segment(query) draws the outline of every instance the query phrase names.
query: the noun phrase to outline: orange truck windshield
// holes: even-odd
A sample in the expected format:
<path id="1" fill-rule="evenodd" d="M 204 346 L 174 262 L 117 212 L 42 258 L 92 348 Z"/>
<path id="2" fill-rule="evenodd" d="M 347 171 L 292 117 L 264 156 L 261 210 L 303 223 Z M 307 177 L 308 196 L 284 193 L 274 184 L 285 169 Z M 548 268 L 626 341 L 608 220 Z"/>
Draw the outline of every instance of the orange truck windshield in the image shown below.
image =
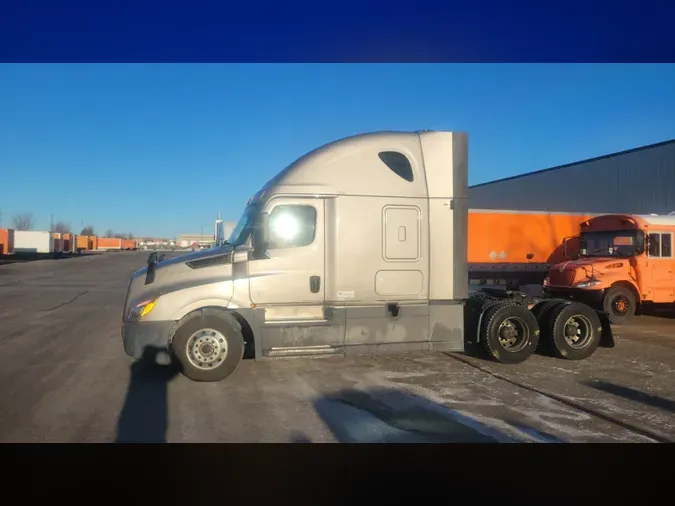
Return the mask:
<path id="1" fill-rule="evenodd" d="M 639 255 L 644 252 L 644 235 L 642 231 L 638 230 L 623 230 L 619 231 L 609 231 L 587 232 L 581 234 L 581 245 L 580 252 L 581 256 L 592 257 L 629 257 Z"/>

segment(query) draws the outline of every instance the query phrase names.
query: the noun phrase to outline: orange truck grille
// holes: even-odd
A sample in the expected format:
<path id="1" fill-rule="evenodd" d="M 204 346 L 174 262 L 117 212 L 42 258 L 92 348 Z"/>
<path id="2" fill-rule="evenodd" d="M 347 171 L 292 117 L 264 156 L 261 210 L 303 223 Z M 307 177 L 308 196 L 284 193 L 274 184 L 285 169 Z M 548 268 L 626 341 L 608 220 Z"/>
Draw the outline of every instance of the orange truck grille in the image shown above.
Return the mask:
<path id="1" fill-rule="evenodd" d="M 565 270 L 561 272 L 557 269 L 552 269 L 549 276 L 549 281 L 551 285 L 556 286 L 572 286 L 575 280 L 575 270 Z"/>

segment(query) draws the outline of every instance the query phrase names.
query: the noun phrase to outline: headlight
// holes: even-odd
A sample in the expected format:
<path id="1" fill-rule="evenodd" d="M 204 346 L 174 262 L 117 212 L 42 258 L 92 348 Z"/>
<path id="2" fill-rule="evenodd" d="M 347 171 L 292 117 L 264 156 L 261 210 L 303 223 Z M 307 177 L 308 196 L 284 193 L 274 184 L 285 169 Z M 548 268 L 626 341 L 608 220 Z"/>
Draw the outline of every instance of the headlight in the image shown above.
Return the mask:
<path id="1" fill-rule="evenodd" d="M 577 288 L 590 288 L 599 285 L 601 282 L 598 280 L 590 280 L 582 282 L 575 284 L 576 289 Z"/>
<path id="2" fill-rule="evenodd" d="M 158 298 L 154 298 L 156 299 L 147 300 L 139 303 L 131 309 L 130 314 L 130 318 L 141 318 L 145 316 L 151 312 L 154 308 L 158 302 Z"/>

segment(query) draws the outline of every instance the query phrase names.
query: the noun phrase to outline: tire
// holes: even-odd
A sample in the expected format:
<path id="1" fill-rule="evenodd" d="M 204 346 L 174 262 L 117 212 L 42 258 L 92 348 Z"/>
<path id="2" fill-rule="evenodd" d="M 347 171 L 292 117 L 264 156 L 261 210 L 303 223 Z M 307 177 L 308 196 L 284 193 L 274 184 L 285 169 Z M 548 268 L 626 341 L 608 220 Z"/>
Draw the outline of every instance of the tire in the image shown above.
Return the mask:
<path id="1" fill-rule="evenodd" d="M 535 316 L 524 306 L 513 304 L 499 304 L 488 309 L 484 315 L 481 327 L 481 341 L 486 351 L 493 359 L 506 364 L 515 364 L 523 362 L 529 358 L 535 350 L 539 341 L 539 327 Z M 507 335 L 516 330 L 516 335 Z M 516 340 L 508 343 L 507 338 Z"/>
<path id="2" fill-rule="evenodd" d="M 540 331 L 540 339 L 538 349 L 543 352 L 547 353 L 552 351 L 550 344 L 552 338 L 552 334 L 550 330 L 552 328 L 553 316 L 556 314 L 560 307 L 570 304 L 572 302 L 558 299 L 541 302 L 531 310 L 537 319 Z"/>
<path id="3" fill-rule="evenodd" d="M 199 313 L 193 317 L 186 320 L 177 330 L 172 341 L 172 352 L 180 363 L 182 373 L 191 380 L 203 382 L 215 382 L 223 380 L 234 372 L 242 359 L 244 350 L 244 340 L 240 324 L 235 317 L 225 312 L 214 312 Z"/>
<path id="4" fill-rule="evenodd" d="M 585 304 L 574 302 L 556 308 L 552 316 L 552 321 L 548 330 L 551 336 L 550 342 L 556 356 L 569 360 L 584 360 L 593 354 L 599 345 L 602 337 L 602 324 L 598 315 L 594 309 Z"/>
<path id="5" fill-rule="evenodd" d="M 632 291 L 626 287 L 616 286 L 608 289 L 603 298 L 603 311 L 608 314 L 610 322 L 616 324 L 624 323 L 634 316 L 636 311 L 636 299 Z"/>
<path id="6" fill-rule="evenodd" d="M 536 304 L 531 310 L 531 311 L 537 320 L 541 329 L 542 326 L 542 318 L 545 318 L 547 314 L 553 306 L 561 303 L 561 301 L 556 299 L 550 300 L 544 300 Z"/>

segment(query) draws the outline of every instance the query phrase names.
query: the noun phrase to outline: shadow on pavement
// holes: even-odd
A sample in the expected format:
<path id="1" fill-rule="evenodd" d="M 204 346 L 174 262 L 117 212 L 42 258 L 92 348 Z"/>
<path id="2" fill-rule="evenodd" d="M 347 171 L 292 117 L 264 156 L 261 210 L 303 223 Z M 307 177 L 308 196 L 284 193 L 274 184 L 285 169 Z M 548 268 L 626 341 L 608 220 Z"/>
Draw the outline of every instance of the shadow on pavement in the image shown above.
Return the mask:
<path id="1" fill-rule="evenodd" d="M 672 413 L 675 413 L 675 401 L 658 396 L 645 393 L 631 388 L 600 380 L 595 381 L 587 381 L 583 383 L 588 386 L 595 389 L 630 400 L 634 401 Z"/>
<path id="2" fill-rule="evenodd" d="M 344 390 L 337 393 L 317 399 L 314 403 L 315 409 L 331 431 L 336 440 L 342 443 L 484 443 L 515 442 L 519 440 L 494 428 L 486 426 L 456 411 L 410 392 L 393 389 L 383 388 L 366 391 Z M 522 423 L 516 427 L 540 442 L 562 442 L 559 438 L 525 427 Z M 299 443 L 311 442 L 307 436 L 296 433 L 291 436 L 291 442 Z"/>
<path id="3" fill-rule="evenodd" d="M 163 366 L 154 364 L 154 359 L 161 350 L 151 347 L 147 347 L 141 360 L 134 361 L 130 367 L 131 377 L 124 404 L 118 420 L 116 442 L 124 442 L 165 443 L 168 424 L 168 383 L 181 372 L 178 365 Z"/>
<path id="4" fill-rule="evenodd" d="M 655 306 L 646 305 L 642 308 L 640 313 L 641 315 L 664 319 L 675 319 L 675 305 L 671 304 L 663 304 L 661 305 L 653 305 Z"/>

